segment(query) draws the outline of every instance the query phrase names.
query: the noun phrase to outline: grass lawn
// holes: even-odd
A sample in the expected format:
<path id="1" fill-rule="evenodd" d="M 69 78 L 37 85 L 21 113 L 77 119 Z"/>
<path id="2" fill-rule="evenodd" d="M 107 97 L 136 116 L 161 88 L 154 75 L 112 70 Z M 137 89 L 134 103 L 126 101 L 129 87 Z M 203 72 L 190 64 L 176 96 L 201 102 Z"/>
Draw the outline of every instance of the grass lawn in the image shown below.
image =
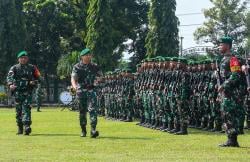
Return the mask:
<path id="1" fill-rule="evenodd" d="M 201 162 L 208 161 L 219 162 L 232 161 L 240 161 L 245 162 L 250 161 L 250 133 L 249 131 L 244 135 L 239 136 L 239 142 L 242 148 L 221 148 L 216 145 L 223 142 L 227 139 L 225 135 L 200 131 L 193 129 L 189 129 L 189 136 L 177 136 L 157 131 L 136 126 L 135 122 L 131 123 L 126 123 L 114 121 L 109 121 L 99 117 L 98 129 L 100 132 L 100 137 L 92 140 L 89 136 L 89 125 L 88 128 L 88 136 L 85 138 L 80 138 L 80 127 L 78 123 L 78 113 L 66 110 L 62 111 L 59 109 L 42 109 L 41 113 L 36 112 L 33 108 L 32 117 L 33 121 L 32 128 L 32 134 L 29 136 L 16 136 L 17 129 L 15 121 L 15 109 L 0 109 L 0 161 L 31 161 L 35 162 L 46 161 L 67 161 L 71 162 L 82 161 L 129 161 L 133 162 L 140 161 L 171 161 L 188 161 L 193 162 L 197 161 Z"/>

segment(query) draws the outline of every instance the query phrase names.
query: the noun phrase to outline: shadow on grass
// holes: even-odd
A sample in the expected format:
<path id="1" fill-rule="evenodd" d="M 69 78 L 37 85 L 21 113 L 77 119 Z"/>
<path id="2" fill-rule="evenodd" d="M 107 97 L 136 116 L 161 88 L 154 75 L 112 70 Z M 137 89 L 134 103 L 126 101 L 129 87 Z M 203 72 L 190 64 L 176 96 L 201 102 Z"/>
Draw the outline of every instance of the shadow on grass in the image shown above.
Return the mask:
<path id="1" fill-rule="evenodd" d="M 32 134 L 29 136 L 44 136 L 48 137 L 61 136 L 75 136 L 79 137 L 81 135 L 77 134 Z"/>
<path id="2" fill-rule="evenodd" d="M 152 138 L 138 137 L 125 137 L 111 136 L 99 136 L 101 137 L 97 137 L 101 139 L 105 139 L 120 140 L 152 140 Z"/>
<path id="3" fill-rule="evenodd" d="M 216 136 L 220 135 L 218 136 L 224 135 L 225 137 L 225 133 L 216 132 L 212 132 L 199 130 L 191 129 L 191 131 L 190 129 L 188 133 L 190 134 L 194 134 L 207 135 L 218 135 Z"/>

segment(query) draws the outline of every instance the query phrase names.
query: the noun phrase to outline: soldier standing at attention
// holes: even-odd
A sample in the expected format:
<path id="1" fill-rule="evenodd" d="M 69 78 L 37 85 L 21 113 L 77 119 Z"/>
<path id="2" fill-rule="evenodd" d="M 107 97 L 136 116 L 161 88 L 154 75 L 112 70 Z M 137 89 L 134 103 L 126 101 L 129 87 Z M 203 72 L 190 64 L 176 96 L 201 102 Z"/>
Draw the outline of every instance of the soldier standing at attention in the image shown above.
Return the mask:
<path id="1" fill-rule="evenodd" d="M 222 96 L 221 103 L 221 108 L 223 116 L 224 122 L 224 126 L 228 139 L 224 144 L 219 145 L 219 146 L 224 147 L 239 147 L 238 141 L 237 140 L 239 123 L 239 119 L 237 113 L 237 109 L 239 106 L 237 102 L 237 100 L 242 99 L 240 98 L 245 96 L 243 96 L 237 95 L 237 92 L 240 86 L 241 82 L 241 64 L 238 58 L 231 53 L 232 41 L 233 40 L 229 37 L 223 37 L 220 42 L 220 52 L 222 53 L 223 57 L 223 58 L 220 64 L 220 73 L 221 81 L 222 79 L 221 85 L 218 85 L 218 89 L 219 93 L 224 94 L 220 96 Z"/>
<path id="2" fill-rule="evenodd" d="M 31 128 L 30 126 L 32 122 L 31 117 L 31 107 L 30 105 L 32 101 L 32 93 L 33 89 L 36 85 L 37 81 L 41 80 L 40 79 L 40 73 L 37 67 L 31 64 L 28 64 L 29 59 L 28 55 L 26 51 L 21 51 L 23 52 L 18 53 L 17 57 L 19 63 L 11 67 L 8 73 L 7 78 L 7 84 L 15 98 L 16 106 L 16 120 L 18 128 L 17 136 L 18 135 L 23 134 L 23 126 L 24 128 L 24 135 L 29 135 L 31 132 Z"/>
<path id="3" fill-rule="evenodd" d="M 43 92 L 42 87 L 40 82 L 37 86 L 35 93 L 35 99 L 37 107 L 37 112 L 41 112 L 40 107 L 41 109 L 41 105 L 43 94 Z"/>
<path id="4" fill-rule="evenodd" d="M 100 133 L 96 130 L 97 120 L 97 112 L 96 99 L 96 95 L 94 87 L 94 82 L 96 78 L 96 77 L 101 76 L 101 72 L 99 68 L 96 64 L 91 63 L 92 55 L 91 50 L 87 48 L 80 52 L 80 62 L 75 65 L 74 65 L 71 76 L 71 81 L 72 87 L 76 90 L 77 94 L 77 97 L 79 101 L 79 111 L 80 125 L 82 130 L 81 137 L 86 137 L 87 131 L 86 132 L 87 118 L 87 112 L 89 112 L 90 117 L 91 133 L 90 133 L 92 138 L 96 138 L 99 134 Z"/>

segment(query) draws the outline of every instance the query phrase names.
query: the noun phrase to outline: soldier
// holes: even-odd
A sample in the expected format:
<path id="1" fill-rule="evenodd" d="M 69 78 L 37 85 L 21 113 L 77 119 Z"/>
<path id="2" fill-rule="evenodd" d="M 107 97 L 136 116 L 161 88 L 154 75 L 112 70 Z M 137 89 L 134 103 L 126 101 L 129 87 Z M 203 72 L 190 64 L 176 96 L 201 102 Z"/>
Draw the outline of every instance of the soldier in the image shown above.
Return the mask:
<path id="1" fill-rule="evenodd" d="M 243 96 L 238 95 L 237 92 L 238 91 L 241 84 L 241 75 L 242 71 L 241 70 L 241 64 L 238 58 L 231 53 L 232 41 L 233 40 L 229 37 L 223 37 L 220 42 L 220 52 L 222 53 L 223 57 L 223 58 L 220 64 L 220 76 L 222 81 L 221 85 L 218 85 L 218 90 L 222 97 L 221 98 L 221 108 L 223 116 L 224 123 L 223 127 L 224 126 L 228 139 L 224 144 L 219 145 L 219 146 L 224 147 L 239 147 L 238 141 L 237 140 L 239 123 L 239 119 L 237 113 L 237 109 L 239 106 L 237 100 L 241 100 Z"/>
<path id="2" fill-rule="evenodd" d="M 11 67 L 8 73 L 7 78 L 7 84 L 15 98 L 16 106 L 16 120 L 18 128 L 17 136 L 18 135 L 23 134 L 23 126 L 24 128 L 24 135 L 28 135 L 31 133 L 31 129 L 30 125 L 32 124 L 31 115 L 31 107 L 30 105 L 32 101 L 32 93 L 33 89 L 36 85 L 36 83 L 40 81 L 40 73 L 37 67 L 33 65 L 28 63 L 29 59 L 28 55 L 26 51 L 21 51 L 23 52 L 18 53 L 17 57 L 19 63 Z"/>
<path id="3" fill-rule="evenodd" d="M 37 112 L 41 112 L 40 107 L 41 109 L 41 104 L 43 95 L 43 91 L 41 85 L 41 84 L 40 82 L 37 86 L 35 93 L 35 99 L 37 107 Z"/>
<path id="4" fill-rule="evenodd" d="M 168 119 L 168 127 L 166 131 L 167 131 L 170 133 L 175 133 L 180 131 L 180 124 L 178 120 L 177 111 L 177 104 L 176 100 L 178 88 L 178 83 L 180 76 L 180 67 L 178 62 L 178 58 L 174 57 L 172 57 L 170 62 L 170 66 L 172 73 L 171 78 L 171 82 L 169 85 L 168 96 L 170 107 L 170 111 Z"/>
<path id="5" fill-rule="evenodd" d="M 177 122 L 180 122 L 177 124 L 180 124 L 180 131 L 176 132 L 175 135 L 184 135 L 188 134 L 187 129 L 188 125 L 189 111 L 189 101 L 191 93 L 190 84 L 190 76 L 188 72 L 186 67 L 187 63 L 187 60 L 184 58 L 179 58 L 178 62 L 180 63 L 181 77 L 181 78 L 179 81 L 179 88 L 177 92 L 177 111 Z"/>
<path id="6" fill-rule="evenodd" d="M 79 101 L 79 111 L 80 125 L 82 130 L 81 137 L 86 137 L 87 132 L 86 128 L 87 122 L 87 112 L 88 110 L 90 116 L 91 134 L 91 138 L 95 138 L 100 135 L 98 134 L 100 133 L 96 130 L 97 120 L 97 115 L 96 98 L 95 87 L 94 82 L 96 78 L 96 77 L 101 76 L 102 73 L 97 65 L 91 62 L 92 56 L 91 50 L 87 48 L 83 50 L 82 50 L 80 54 L 80 62 L 75 65 L 74 65 L 71 76 L 71 82 L 72 86 L 75 90 L 77 93 L 77 97 Z"/>
<path id="7" fill-rule="evenodd" d="M 216 63 L 219 61 L 213 60 L 211 62 L 211 68 L 213 72 L 211 75 L 211 79 L 209 85 L 208 92 L 209 90 L 209 99 L 211 111 L 209 122 L 215 127 L 209 131 L 213 131 L 211 132 L 219 131 L 219 133 L 222 129 L 222 122 L 220 110 L 220 104 L 218 100 L 217 99 L 218 93 L 217 78 L 218 80 L 216 73 Z"/>

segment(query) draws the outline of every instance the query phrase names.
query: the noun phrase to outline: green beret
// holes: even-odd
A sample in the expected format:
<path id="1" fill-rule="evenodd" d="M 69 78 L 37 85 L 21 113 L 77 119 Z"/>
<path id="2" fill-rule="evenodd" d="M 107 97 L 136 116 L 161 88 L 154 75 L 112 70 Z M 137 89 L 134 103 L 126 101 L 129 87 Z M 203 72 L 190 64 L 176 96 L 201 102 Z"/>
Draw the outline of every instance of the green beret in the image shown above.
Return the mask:
<path id="1" fill-rule="evenodd" d="M 129 73 L 133 71 L 129 68 L 125 68 L 124 67 L 123 72 L 128 72 Z"/>
<path id="2" fill-rule="evenodd" d="M 137 67 L 141 67 L 141 64 L 140 63 L 135 66 Z"/>
<path id="3" fill-rule="evenodd" d="M 222 43 L 223 43 L 227 44 L 232 45 L 232 39 L 233 38 L 229 37 L 225 36 L 227 37 L 222 37 L 219 42 Z"/>
<path id="4" fill-rule="evenodd" d="M 150 58 L 146 58 L 145 57 L 144 62 L 149 62 L 153 60 Z"/>
<path id="5" fill-rule="evenodd" d="M 106 72 L 106 75 L 111 75 L 111 73 L 113 72 L 110 71 Z"/>
<path id="6" fill-rule="evenodd" d="M 165 56 L 164 61 L 171 61 L 171 58 L 170 57 L 166 57 Z"/>
<path id="7" fill-rule="evenodd" d="M 177 57 L 173 57 L 169 60 L 172 61 L 177 62 L 178 60 L 178 58 Z"/>
<path id="8" fill-rule="evenodd" d="M 17 58 L 19 58 L 23 56 L 28 56 L 28 55 L 26 51 L 22 51 L 17 54 Z"/>
<path id="9" fill-rule="evenodd" d="M 211 63 L 216 63 L 216 59 L 211 59 Z"/>
<path id="10" fill-rule="evenodd" d="M 165 61 L 165 58 L 161 56 L 157 56 L 155 59 L 160 62 Z"/>
<path id="11" fill-rule="evenodd" d="M 194 61 L 193 60 L 189 60 L 187 64 L 190 65 L 194 65 Z"/>
<path id="12" fill-rule="evenodd" d="M 148 58 L 148 60 L 147 58 L 148 62 L 152 62 L 156 60 L 153 58 Z"/>
<path id="13" fill-rule="evenodd" d="M 188 61 L 186 61 L 188 60 L 182 57 L 179 57 L 178 60 L 178 62 L 182 63 L 187 64 Z"/>
<path id="14" fill-rule="evenodd" d="M 205 60 L 206 62 L 206 64 L 211 64 L 212 60 L 210 59 Z"/>
<path id="15" fill-rule="evenodd" d="M 91 52 L 89 48 L 85 48 L 85 49 L 81 51 L 80 56 L 83 56 L 89 54 Z"/>

